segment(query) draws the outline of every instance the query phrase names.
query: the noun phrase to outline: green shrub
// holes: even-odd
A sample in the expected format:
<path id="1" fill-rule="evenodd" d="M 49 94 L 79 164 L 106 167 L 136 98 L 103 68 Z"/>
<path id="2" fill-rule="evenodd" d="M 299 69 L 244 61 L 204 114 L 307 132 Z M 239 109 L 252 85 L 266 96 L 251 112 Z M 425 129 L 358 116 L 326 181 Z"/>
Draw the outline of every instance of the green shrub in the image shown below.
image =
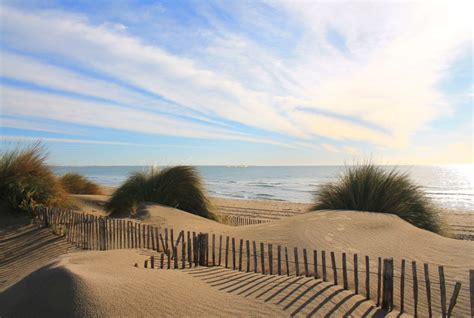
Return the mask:
<path id="1" fill-rule="evenodd" d="M 63 187 L 68 193 L 75 194 L 88 194 L 95 195 L 102 194 L 99 186 L 93 182 L 92 182 L 85 177 L 77 173 L 67 173 L 60 177 L 60 181 Z"/>
<path id="2" fill-rule="evenodd" d="M 352 210 L 387 213 L 395 214 L 417 227 L 437 233 L 442 231 L 442 223 L 436 210 L 421 188 L 412 182 L 407 174 L 395 169 L 388 171 L 369 163 L 348 167 L 336 182 L 325 184 L 316 192 L 314 210 L 330 209 L 339 210 Z"/>
<path id="3" fill-rule="evenodd" d="M 195 168 L 187 166 L 176 166 L 157 171 L 152 170 L 147 173 L 137 173 L 129 177 L 112 195 L 110 199 L 106 204 L 106 208 L 111 214 L 123 212 L 134 212 L 142 202 L 153 202 L 179 209 L 196 215 L 215 220 L 216 216 L 211 212 L 209 202 L 205 195 L 205 191 L 198 173 Z"/>
<path id="4" fill-rule="evenodd" d="M 30 146 L 22 147 L 18 146 L 16 149 L 0 153 L 0 200 L 1 210 L 16 212 L 31 212 L 38 205 L 67 206 L 67 196 L 50 169 L 45 163 L 47 154 L 43 146 L 39 142 Z"/>

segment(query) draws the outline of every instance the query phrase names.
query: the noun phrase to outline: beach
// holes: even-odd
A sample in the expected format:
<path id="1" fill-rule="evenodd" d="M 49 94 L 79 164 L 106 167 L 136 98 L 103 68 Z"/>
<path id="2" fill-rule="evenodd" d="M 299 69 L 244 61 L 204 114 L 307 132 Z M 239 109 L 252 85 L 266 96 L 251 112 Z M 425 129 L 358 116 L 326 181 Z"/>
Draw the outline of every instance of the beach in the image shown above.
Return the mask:
<path id="1" fill-rule="evenodd" d="M 343 315 L 349 312 L 357 316 L 367 312 L 375 315 L 378 307 L 370 302 L 361 302 L 362 298 L 340 291 L 336 287 L 312 280 L 276 278 L 270 285 L 263 282 L 273 276 L 251 275 L 217 268 L 209 272 L 203 269 L 164 272 L 143 269 L 143 261 L 154 253 L 144 249 L 120 250 L 103 252 L 78 250 L 45 229 L 34 229 L 30 224 L 24 227 L 15 227 L 2 231 L 2 250 L 4 254 L 0 273 L 2 294 L 0 303 L 5 313 L 20 312 L 27 314 L 33 311 L 49 308 L 45 301 L 61 290 L 65 290 L 60 299 L 64 306 L 55 306 L 53 312 L 59 315 L 78 312 L 86 316 L 98 311 L 103 316 L 124 316 L 138 313 L 143 315 L 218 316 L 286 316 L 290 314 L 323 316 L 327 314 Z M 367 255 L 374 261 L 379 257 L 394 257 L 397 271 L 401 259 L 432 265 L 443 264 L 447 281 L 457 280 L 463 283 L 455 313 L 455 317 L 464 317 L 468 311 L 468 271 L 474 262 L 474 246 L 472 242 L 446 238 L 414 227 L 393 215 L 346 211 L 330 211 L 308 212 L 308 204 L 224 199 L 213 198 L 212 202 L 215 208 L 222 213 L 267 219 L 267 223 L 248 226 L 230 226 L 209 220 L 175 209 L 148 203 L 137 216 L 140 223 L 157 227 L 208 233 L 285 246 L 352 254 Z M 108 196 L 80 195 L 75 197 L 85 212 L 97 215 L 103 214 L 101 207 Z M 437 292 L 433 289 L 433 306 L 439 306 Z M 404 310 L 412 310 L 413 302 L 407 298 Z M 326 306 L 317 306 L 328 297 L 332 300 Z M 426 311 L 426 303 L 421 300 L 418 310 Z M 53 279 L 57 282 L 44 290 L 44 286 Z M 371 271 L 376 272 L 376 262 L 371 262 Z M 420 288 L 420 299 L 427 297 Z M 271 296 L 282 288 L 277 298 Z M 33 238 L 37 245 L 28 245 Z M 413 287 L 407 282 L 407 290 Z M 32 304 L 24 308 L 25 302 Z"/>

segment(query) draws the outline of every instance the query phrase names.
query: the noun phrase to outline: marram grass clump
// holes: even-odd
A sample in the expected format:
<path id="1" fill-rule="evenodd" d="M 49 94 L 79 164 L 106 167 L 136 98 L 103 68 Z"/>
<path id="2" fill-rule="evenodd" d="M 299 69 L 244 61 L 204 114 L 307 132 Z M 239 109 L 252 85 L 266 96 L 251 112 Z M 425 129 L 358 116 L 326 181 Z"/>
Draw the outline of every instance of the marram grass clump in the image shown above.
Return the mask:
<path id="1" fill-rule="evenodd" d="M 30 146 L 18 147 L 12 150 L 0 152 L 0 210 L 12 212 L 33 212 L 34 208 L 39 205 L 44 205 L 64 207 L 69 205 L 67 195 L 46 163 L 47 154 L 44 148 L 39 142 Z"/>
<path id="2" fill-rule="evenodd" d="M 210 219 L 217 220 L 216 216 L 210 211 L 210 204 L 205 194 L 204 188 L 199 175 L 195 168 L 188 166 L 175 166 L 158 171 L 152 170 L 147 173 L 136 173 L 129 177 L 112 195 L 105 208 L 112 214 L 119 213 L 135 213 L 142 202 L 153 202 L 179 209 L 184 211 Z"/>
<path id="3" fill-rule="evenodd" d="M 68 193 L 73 194 L 84 194 L 97 195 L 102 194 L 99 186 L 95 183 L 89 180 L 85 177 L 77 173 L 71 173 L 67 173 L 60 177 L 60 181 L 63 187 Z"/>
<path id="4" fill-rule="evenodd" d="M 361 164 L 347 168 L 336 182 L 325 184 L 316 192 L 314 210 L 330 209 L 335 210 L 352 210 L 387 213 L 394 214 L 420 228 L 440 234 L 444 228 L 438 213 L 422 189 L 411 181 L 407 173 L 394 169 L 388 171 L 371 164 Z"/>

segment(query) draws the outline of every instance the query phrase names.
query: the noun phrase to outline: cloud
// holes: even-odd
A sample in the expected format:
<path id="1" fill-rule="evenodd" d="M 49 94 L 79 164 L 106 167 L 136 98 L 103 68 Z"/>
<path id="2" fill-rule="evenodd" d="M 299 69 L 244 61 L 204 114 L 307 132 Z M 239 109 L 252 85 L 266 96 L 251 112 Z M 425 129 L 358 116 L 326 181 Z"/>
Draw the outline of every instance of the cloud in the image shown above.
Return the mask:
<path id="1" fill-rule="evenodd" d="M 61 138 L 43 137 L 20 136 L 16 135 L 0 135 L 0 140 L 4 141 L 19 142 L 24 142 L 22 141 L 31 142 L 44 141 L 49 142 L 70 143 L 87 144 L 110 145 L 128 146 L 147 147 L 153 147 L 170 146 L 170 145 L 147 145 L 143 144 L 109 141 L 94 140 L 82 139 Z M 172 147 L 177 145 L 171 145 Z"/>
<path id="2" fill-rule="evenodd" d="M 128 33 L 128 29 L 110 23 L 94 24 L 83 17 L 62 12 L 39 11 L 29 12 L 2 6 L 2 43 L 16 51 L 47 55 L 73 68 L 68 69 L 10 53 L 2 53 L 2 72 L 4 76 L 71 93 L 101 98 L 104 102 L 86 102 L 78 98 L 4 89 L 7 113 L 25 116 L 36 114 L 41 117 L 67 122 L 140 132 L 200 138 L 234 139 L 283 145 L 280 136 L 290 139 L 293 147 L 314 147 L 310 142 L 320 135 L 337 143 L 352 141 L 392 148 L 407 147 L 413 140 L 413 136 L 437 119 L 453 111 L 454 104 L 435 86 L 445 74 L 448 66 L 471 39 L 469 11 L 465 5 L 401 3 L 384 4 L 297 2 L 273 2 L 265 4 L 280 14 L 281 21 L 289 21 L 287 29 L 274 25 L 275 13 L 268 10 L 260 13 L 261 7 L 235 4 L 230 7 L 217 6 L 229 15 L 247 12 L 245 23 L 281 41 L 273 46 L 254 35 L 235 32 L 205 9 L 200 10 L 217 32 L 210 31 L 206 45 L 182 55 L 173 54 L 154 42 Z M 355 147 L 325 144 L 324 148 L 356 154 Z M 254 130 L 272 132 L 260 138 Z M 337 43 L 328 39 L 328 32 L 337 37 Z M 48 112 L 41 112 L 41 105 L 48 108 Z M 190 118 L 206 122 L 197 123 Z M 176 118 L 183 113 L 185 118 Z"/>

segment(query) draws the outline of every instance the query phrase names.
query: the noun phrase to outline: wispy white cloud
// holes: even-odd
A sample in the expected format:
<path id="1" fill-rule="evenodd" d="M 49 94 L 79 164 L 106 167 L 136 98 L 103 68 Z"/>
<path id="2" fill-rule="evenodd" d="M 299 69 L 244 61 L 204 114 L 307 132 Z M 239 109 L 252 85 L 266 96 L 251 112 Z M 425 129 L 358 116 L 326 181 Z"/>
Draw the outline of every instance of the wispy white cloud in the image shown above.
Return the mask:
<path id="1" fill-rule="evenodd" d="M 175 103 L 167 104 L 120 85 L 9 53 L 2 54 L 2 72 L 5 76 L 69 92 L 102 98 L 128 107 L 108 103 L 86 102 L 69 97 L 63 97 L 4 88 L 1 93 L 5 95 L 7 113 L 28 116 L 39 114 L 45 118 L 88 125 L 151 133 L 201 138 L 234 139 L 282 145 L 288 145 L 273 137 L 259 137 L 227 123 L 231 122 L 284 135 L 292 140 L 292 147 L 319 148 L 311 143 L 317 135 L 336 142 L 355 141 L 392 148 L 407 147 L 412 141 L 414 135 L 436 119 L 451 112 L 454 106 L 436 85 L 446 72 L 447 66 L 471 40 L 470 1 L 456 6 L 446 3 L 423 3 L 385 4 L 369 3 L 272 2 L 267 5 L 285 12 L 285 17 L 301 24 L 295 46 L 276 50 L 253 39 L 230 31 L 209 13 L 205 15 L 220 32 L 209 40 L 209 46 L 183 56 L 174 55 L 157 45 L 127 33 L 127 29 L 109 24 L 95 25 L 85 18 L 63 12 L 27 12 L 4 6 L 0 12 L 5 43 L 21 51 L 44 53 L 151 93 L 159 95 Z M 248 13 L 270 35 L 274 23 L 251 8 L 234 4 L 229 10 Z M 320 146 L 327 151 L 354 154 L 360 152 L 358 148 L 325 142 Z M 186 116 L 208 121 L 209 125 L 153 113 L 154 108 L 175 115 L 191 109 Z M 328 32 L 337 33 L 343 44 L 328 40 Z M 48 107 L 48 112 L 40 112 L 41 107 Z"/>

